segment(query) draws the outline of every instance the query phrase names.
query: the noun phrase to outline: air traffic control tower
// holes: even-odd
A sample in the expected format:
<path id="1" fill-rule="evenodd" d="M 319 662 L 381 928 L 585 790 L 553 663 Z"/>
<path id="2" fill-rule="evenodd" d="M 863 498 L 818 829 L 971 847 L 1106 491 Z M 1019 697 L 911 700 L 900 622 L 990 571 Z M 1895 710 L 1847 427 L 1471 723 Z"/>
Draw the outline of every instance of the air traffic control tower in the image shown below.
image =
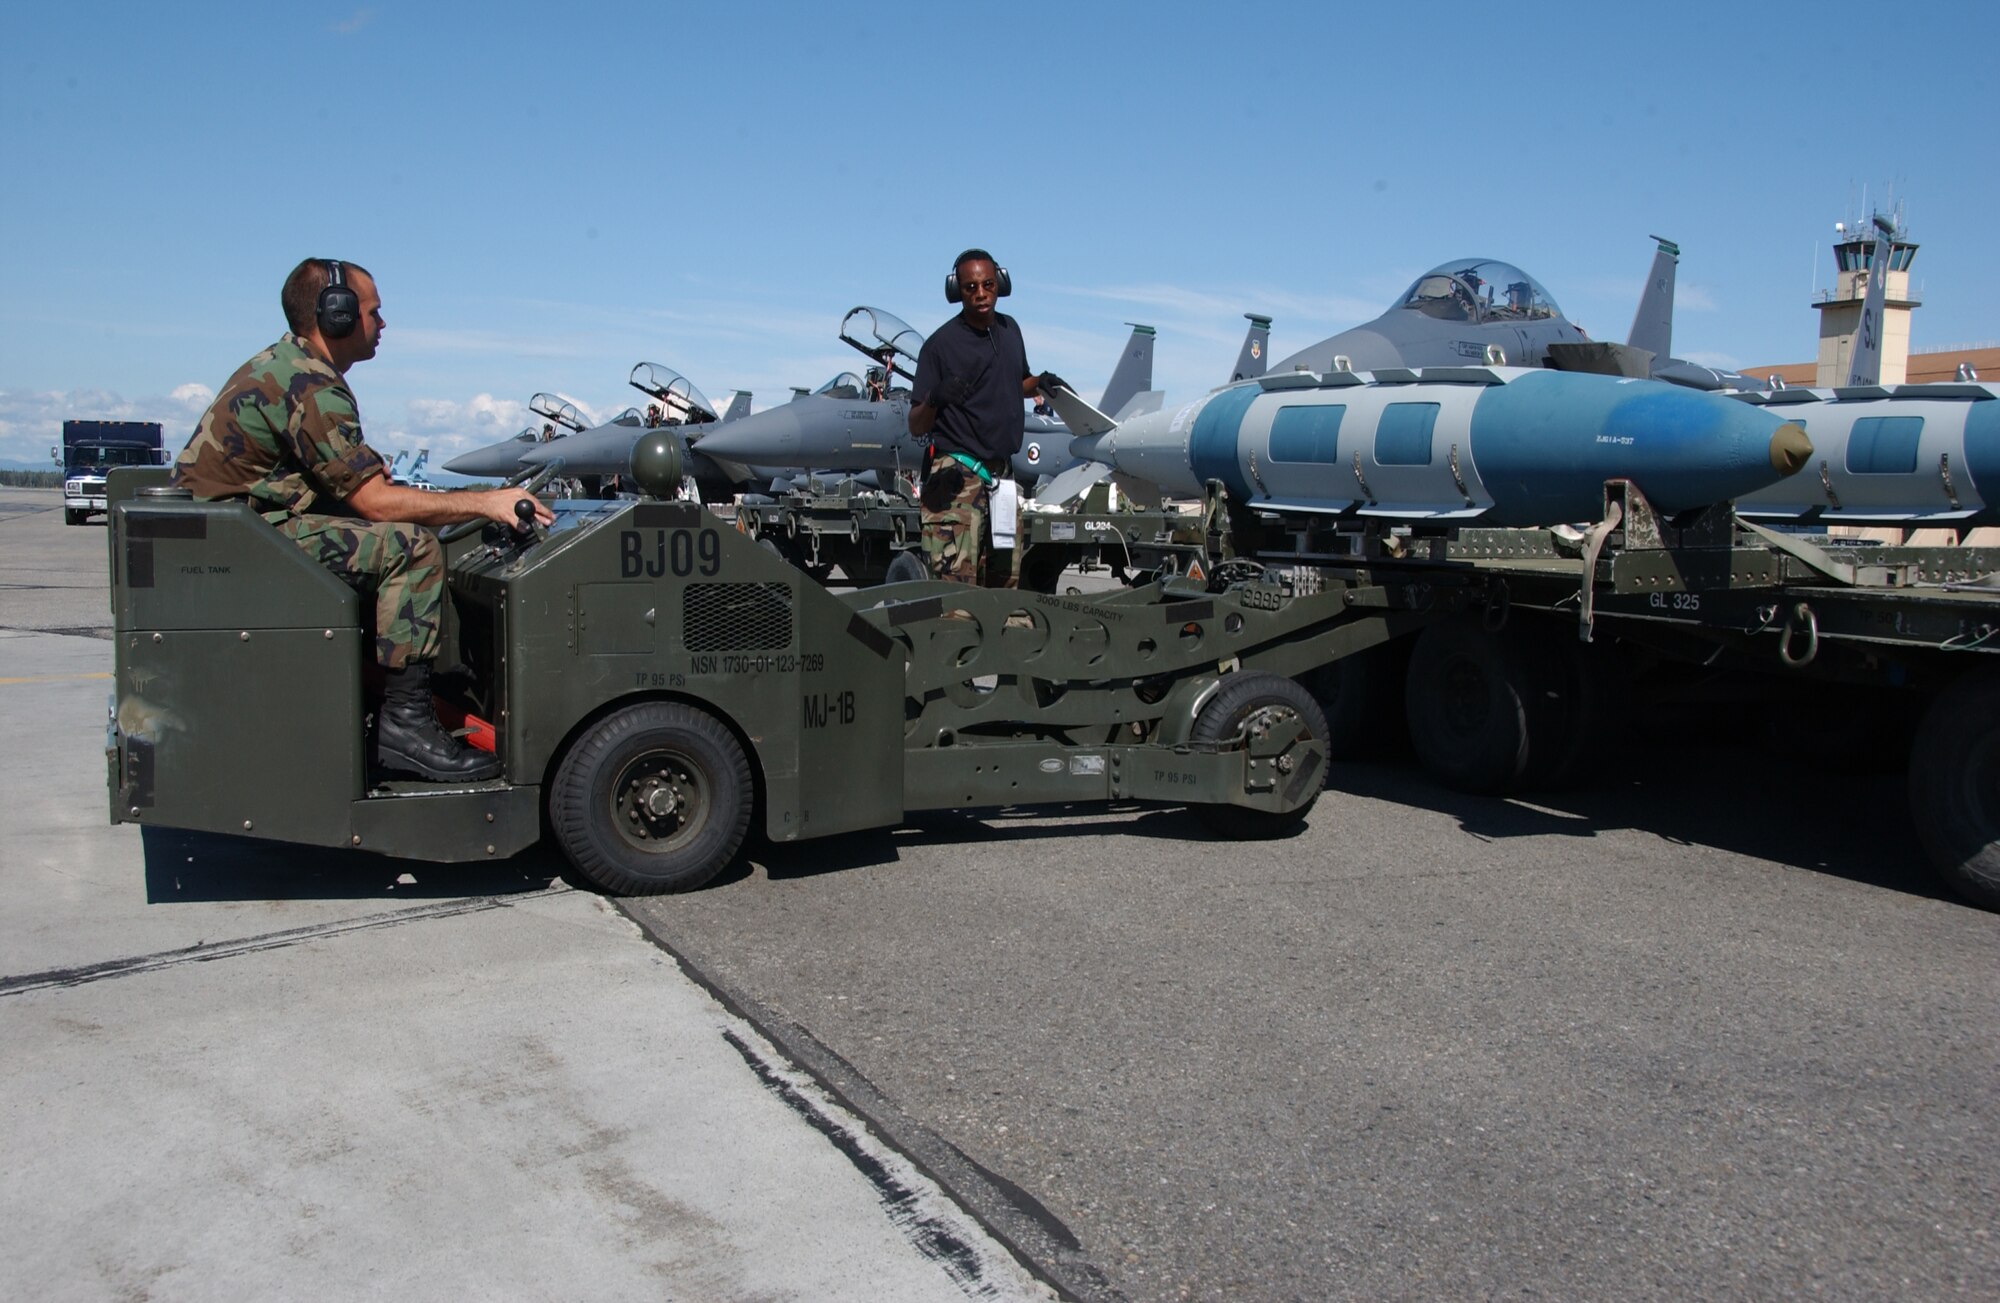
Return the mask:
<path id="1" fill-rule="evenodd" d="M 1880 382 L 1885 385 L 1906 383 L 1910 345 L 1910 314 L 1921 302 L 1909 295 L 1909 270 L 1918 246 L 1908 241 L 1899 220 L 1891 240 L 1887 269 L 1871 268 L 1875 232 L 1871 222 L 1845 223 L 1836 228 L 1843 238 L 1833 246 L 1837 269 L 1835 286 L 1821 295 L 1812 305 L 1820 313 L 1818 354 L 1814 386 L 1830 388 L 1844 381 L 1871 275 L 1886 274 Z"/>

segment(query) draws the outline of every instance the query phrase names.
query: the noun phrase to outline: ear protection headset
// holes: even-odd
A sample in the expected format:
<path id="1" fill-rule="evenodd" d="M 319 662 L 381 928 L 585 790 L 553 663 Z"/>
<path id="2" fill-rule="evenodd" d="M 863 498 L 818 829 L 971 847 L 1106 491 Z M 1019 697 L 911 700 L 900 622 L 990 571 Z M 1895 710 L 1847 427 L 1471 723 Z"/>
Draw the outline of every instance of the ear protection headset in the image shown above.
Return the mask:
<path id="1" fill-rule="evenodd" d="M 947 302 L 955 304 L 963 301 L 963 295 L 959 284 L 958 269 L 966 260 L 979 259 L 994 263 L 997 273 L 996 278 L 998 283 L 996 297 L 1005 297 L 1011 295 L 1011 280 L 1007 269 L 999 266 L 990 253 L 980 248 L 970 248 L 961 253 L 954 261 L 951 271 L 945 279 L 945 295 Z"/>
<path id="2" fill-rule="evenodd" d="M 337 260 L 327 259 L 326 264 L 328 271 L 328 283 L 319 293 L 316 305 L 316 321 L 320 334 L 327 339 L 342 339 L 352 334 L 359 321 L 359 296 L 346 284 L 342 264 Z"/>

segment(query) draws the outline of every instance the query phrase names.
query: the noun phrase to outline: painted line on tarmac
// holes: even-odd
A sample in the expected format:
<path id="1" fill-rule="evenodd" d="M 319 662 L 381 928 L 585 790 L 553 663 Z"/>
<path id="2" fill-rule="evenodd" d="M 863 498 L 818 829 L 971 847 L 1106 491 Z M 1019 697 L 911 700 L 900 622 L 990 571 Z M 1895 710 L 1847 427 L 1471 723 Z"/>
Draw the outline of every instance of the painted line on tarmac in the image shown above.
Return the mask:
<path id="1" fill-rule="evenodd" d="M 211 944 L 203 943 L 175 950 L 75 967 L 0 978 L 0 998 L 60 987 L 71 987 L 97 981 L 155 972 L 185 964 L 237 957 L 291 946 L 328 937 L 509 907 L 519 899 L 571 890 L 565 886 L 508 897 L 486 897 L 441 901 L 414 907 Z"/>
<path id="2" fill-rule="evenodd" d="M 110 680 L 114 675 L 108 671 L 72 674 L 7 677 L 0 677 L 0 686 L 9 686 L 44 683 L 91 680 Z"/>
<path id="3" fill-rule="evenodd" d="M 1126 1303 L 1126 1297 L 1089 1258 L 1073 1232 L 1026 1190 L 985 1167 L 900 1108 L 855 1067 L 798 1023 L 778 1016 L 747 993 L 732 989 L 712 976 L 630 900 L 611 902 L 679 966 L 684 974 L 750 1027 L 795 1069 L 816 1084 L 835 1104 L 862 1121 L 871 1133 L 931 1181 L 1002 1246 L 1020 1266 L 1071 1303 Z"/>
<path id="4" fill-rule="evenodd" d="M 804 1122 L 828 1140 L 874 1188 L 889 1220 L 925 1258 L 933 1262 L 970 1298 L 996 1298 L 995 1285 L 986 1278 L 980 1253 L 952 1225 L 922 1209 L 917 1192 L 903 1181 L 846 1126 L 828 1114 L 783 1074 L 782 1070 L 735 1031 L 724 1028 L 721 1036 L 743 1059 L 758 1081 Z"/>

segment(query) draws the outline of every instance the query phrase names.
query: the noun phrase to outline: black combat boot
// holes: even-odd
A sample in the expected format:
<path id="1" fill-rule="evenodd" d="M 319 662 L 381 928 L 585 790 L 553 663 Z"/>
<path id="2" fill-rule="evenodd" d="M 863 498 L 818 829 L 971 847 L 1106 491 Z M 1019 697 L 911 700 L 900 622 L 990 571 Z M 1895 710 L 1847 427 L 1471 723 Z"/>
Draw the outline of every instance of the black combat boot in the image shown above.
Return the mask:
<path id="1" fill-rule="evenodd" d="M 384 699 L 377 716 L 376 747 L 378 762 L 383 769 L 409 773 L 437 782 L 471 782 L 498 777 L 502 768 L 499 757 L 470 748 L 444 731 L 437 720 L 430 685 L 430 664 L 414 661 L 400 670 L 386 670 Z"/>

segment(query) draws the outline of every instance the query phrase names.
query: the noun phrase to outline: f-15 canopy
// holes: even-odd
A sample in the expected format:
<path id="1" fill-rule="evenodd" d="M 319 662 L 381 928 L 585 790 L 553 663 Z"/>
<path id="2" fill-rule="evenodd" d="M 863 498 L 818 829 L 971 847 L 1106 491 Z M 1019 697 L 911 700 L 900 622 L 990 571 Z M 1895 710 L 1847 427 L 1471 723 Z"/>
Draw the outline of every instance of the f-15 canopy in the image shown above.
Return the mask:
<path id="1" fill-rule="evenodd" d="M 1462 259 L 1442 264 L 1421 276 L 1405 294 L 1400 306 L 1440 320 L 1478 322 L 1531 321 L 1561 317 L 1561 311 L 1547 291 L 1527 273 L 1508 263 L 1489 259 Z"/>
<path id="2" fill-rule="evenodd" d="M 572 431 L 581 431 L 588 428 L 588 422 L 573 404 L 553 394 L 542 392 L 532 395 L 529 404 L 530 410 L 554 423 L 565 427 Z"/>
<path id="3" fill-rule="evenodd" d="M 864 384 L 861 378 L 851 371 L 843 371 L 812 391 L 814 395 L 851 399 L 858 399 L 863 396 Z"/>
<path id="4" fill-rule="evenodd" d="M 839 334 L 840 338 L 881 365 L 886 361 L 894 372 L 910 380 L 914 380 L 914 368 L 925 337 L 894 315 L 873 307 L 857 306 L 842 319 Z"/>
<path id="5" fill-rule="evenodd" d="M 658 400 L 663 406 L 663 415 L 668 423 L 693 424 L 713 422 L 718 419 L 714 405 L 688 380 L 672 369 L 649 362 L 641 362 L 634 367 L 628 381 L 631 386 Z"/>

